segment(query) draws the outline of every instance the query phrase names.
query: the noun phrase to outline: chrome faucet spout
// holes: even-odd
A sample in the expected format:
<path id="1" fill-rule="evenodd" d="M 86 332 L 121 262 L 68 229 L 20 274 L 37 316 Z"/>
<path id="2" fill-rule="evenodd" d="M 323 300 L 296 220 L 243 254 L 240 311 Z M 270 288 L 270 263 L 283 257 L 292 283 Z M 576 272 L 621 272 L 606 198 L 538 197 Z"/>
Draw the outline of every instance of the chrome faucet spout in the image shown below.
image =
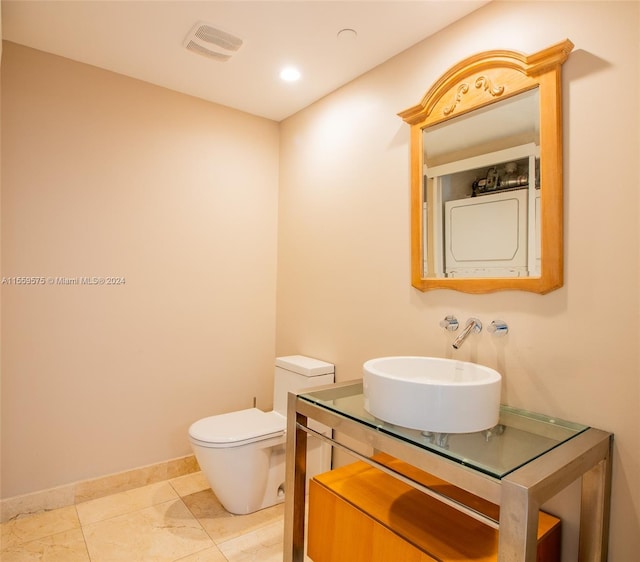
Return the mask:
<path id="1" fill-rule="evenodd" d="M 459 349 L 463 344 L 466 339 L 470 333 L 480 333 L 482 329 L 482 323 L 476 318 L 470 318 L 467 322 L 463 331 L 455 340 L 451 346 L 455 349 Z"/>

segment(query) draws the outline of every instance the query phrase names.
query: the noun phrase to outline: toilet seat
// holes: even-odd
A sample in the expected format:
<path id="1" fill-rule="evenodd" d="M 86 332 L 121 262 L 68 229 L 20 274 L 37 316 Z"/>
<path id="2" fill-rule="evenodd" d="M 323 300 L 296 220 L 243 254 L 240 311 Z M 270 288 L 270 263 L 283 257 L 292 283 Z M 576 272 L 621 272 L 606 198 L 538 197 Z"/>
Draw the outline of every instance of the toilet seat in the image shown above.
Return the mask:
<path id="1" fill-rule="evenodd" d="M 199 420 L 190 426 L 189 435 L 192 441 L 204 447 L 219 448 L 236 447 L 250 443 L 284 435 L 286 427 L 286 419 L 275 411 L 264 412 L 256 408 L 252 408 L 209 417 Z"/>

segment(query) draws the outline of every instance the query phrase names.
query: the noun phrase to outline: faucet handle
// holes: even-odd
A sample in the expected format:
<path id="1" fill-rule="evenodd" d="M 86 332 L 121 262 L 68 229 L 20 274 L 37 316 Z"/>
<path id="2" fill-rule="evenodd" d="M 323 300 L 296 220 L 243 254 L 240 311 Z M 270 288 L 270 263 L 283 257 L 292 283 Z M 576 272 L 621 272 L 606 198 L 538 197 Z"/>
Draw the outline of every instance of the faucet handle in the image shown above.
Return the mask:
<path id="1" fill-rule="evenodd" d="M 439 326 L 449 331 L 455 331 L 459 328 L 459 323 L 455 316 L 451 315 L 447 315 L 444 319 L 440 321 Z"/>
<path id="2" fill-rule="evenodd" d="M 487 327 L 487 331 L 491 333 L 496 337 L 502 337 L 506 335 L 509 331 L 508 326 L 505 321 L 499 320 L 495 320 Z"/>

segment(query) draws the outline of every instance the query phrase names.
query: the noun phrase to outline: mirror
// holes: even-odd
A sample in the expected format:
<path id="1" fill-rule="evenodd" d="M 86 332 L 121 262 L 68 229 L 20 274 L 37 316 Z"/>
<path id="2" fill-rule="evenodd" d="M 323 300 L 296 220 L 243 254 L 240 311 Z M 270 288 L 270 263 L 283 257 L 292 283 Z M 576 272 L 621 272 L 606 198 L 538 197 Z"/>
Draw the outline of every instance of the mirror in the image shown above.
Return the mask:
<path id="1" fill-rule="evenodd" d="M 422 291 L 445 288 L 472 293 L 483 293 L 506 289 L 519 289 L 543 294 L 562 286 L 562 117 L 560 68 L 574 46 L 568 40 L 529 56 L 512 51 L 491 51 L 472 56 L 453 67 L 434 84 L 419 104 L 399 114 L 411 127 L 411 195 L 412 285 Z"/>

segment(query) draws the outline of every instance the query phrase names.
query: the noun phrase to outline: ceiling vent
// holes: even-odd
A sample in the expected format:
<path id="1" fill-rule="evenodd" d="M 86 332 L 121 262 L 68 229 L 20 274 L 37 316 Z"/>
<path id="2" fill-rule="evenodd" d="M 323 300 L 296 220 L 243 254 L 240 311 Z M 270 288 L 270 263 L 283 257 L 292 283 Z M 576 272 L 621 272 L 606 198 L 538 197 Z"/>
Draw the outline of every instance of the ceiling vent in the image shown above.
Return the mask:
<path id="1" fill-rule="evenodd" d="M 234 53 L 241 47 L 243 43 L 242 39 L 215 28 L 208 24 L 200 22 L 195 25 L 186 38 L 184 44 L 186 49 L 198 54 L 223 62 L 229 60 Z"/>

